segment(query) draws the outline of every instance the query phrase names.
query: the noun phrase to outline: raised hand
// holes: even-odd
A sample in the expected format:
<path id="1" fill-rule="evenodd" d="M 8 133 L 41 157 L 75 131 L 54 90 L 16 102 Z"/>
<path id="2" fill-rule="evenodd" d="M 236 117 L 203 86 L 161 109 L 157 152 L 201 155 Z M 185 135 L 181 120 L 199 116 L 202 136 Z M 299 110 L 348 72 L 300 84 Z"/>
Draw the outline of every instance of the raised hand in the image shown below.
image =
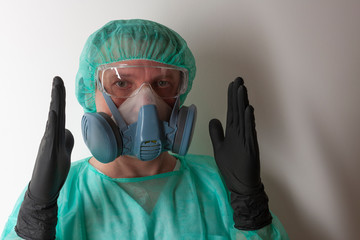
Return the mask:
<path id="1" fill-rule="evenodd" d="M 268 199 L 264 191 L 260 176 L 260 163 L 259 150 L 255 126 L 254 109 L 249 103 L 246 89 L 242 78 L 237 78 L 235 81 L 229 84 L 228 93 L 228 106 L 226 127 L 225 134 L 221 123 L 218 119 L 212 119 L 209 124 L 209 130 L 214 152 L 215 160 L 227 186 L 231 193 L 231 204 L 234 210 L 235 227 L 247 230 L 257 229 L 271 222 L 271 216 L 268 209 Z"/>
<path id="2" fill-rule="evenodd" d="M 258 188 L 261 183 L 260 176 L 260 168 L 259 151 L 255 127 L 254 110 L 248 101 L 247 90 L 242 79 L 238 78 L 229 84 L 228 93 L 228 106 L 225 136 L 221 122 L 217 119 L 212 119 L 209 124 L 209 130 L 214 152 L 216 162 L 221 172 L 230 191 L 242 194 L 252 193 L 254 189 Z"/>
<path id="3" fill-rule="evenodd" d="M 69 130 L 65 129 L 65 88 L 62 79 L 59 77 L 55 77 L 53 83 L 50 107 L 48 119 L 45 132 L 40 144 L 36 161 L 31 181 L 29 185 L 29 190 L 31 197 L 40 202 L 51 202 L 57 199 L 57 196 L 62 186 L 66 179 L 70 166 L 70 158 L 72 149 L 74 144 L 74 140 L 73 136 Z"/>
<path id="4" fill-rule="evenodd" d="M 65 88 L 61 77 L 55 77 L 53 81 L 50 109 L 47 123 L 44 135 L 41 141 L 31 180 L 19 211 L 17 223 L 15 230 L 19 236 L 28 239 L 55 239 L 55 229 L 57 221 L 57 199 L 60 191 L 65 181 L 70 168 L 70 158 L 72 149 L 74 144 L 74 140 L 73 136 L 69 130 L 65 129 Z"/>

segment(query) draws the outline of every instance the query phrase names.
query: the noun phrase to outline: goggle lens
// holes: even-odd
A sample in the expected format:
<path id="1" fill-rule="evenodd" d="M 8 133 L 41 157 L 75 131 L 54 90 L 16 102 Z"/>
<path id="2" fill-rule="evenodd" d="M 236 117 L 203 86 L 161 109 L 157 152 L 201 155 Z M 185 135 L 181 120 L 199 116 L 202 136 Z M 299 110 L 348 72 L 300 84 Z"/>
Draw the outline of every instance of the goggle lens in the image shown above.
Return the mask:
<path id="1" fill-rule="evenodd" d="M 188 79 L 187 76 L 187 71 L 184 69 L 174 67 L 152 66 L 141 66 L 119 65 L 117 66 L 108 66 L 100 67 L 98 71 L 99 81 L 103 91 L 110 96 L 117 98 L 126 98 L 131 97 L 135 90 L 144 83 L 148 83 L 160 98 L 174 98 L 182 94 L 186 91 Z"/>

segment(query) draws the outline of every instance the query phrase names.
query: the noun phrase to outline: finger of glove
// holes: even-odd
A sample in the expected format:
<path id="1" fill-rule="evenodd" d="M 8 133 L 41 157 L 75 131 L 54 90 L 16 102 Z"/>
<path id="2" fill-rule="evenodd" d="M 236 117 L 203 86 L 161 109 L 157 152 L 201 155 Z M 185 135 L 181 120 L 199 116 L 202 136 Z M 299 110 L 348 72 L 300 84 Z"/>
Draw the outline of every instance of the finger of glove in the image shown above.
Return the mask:
<path id="1" fill-rule="evenodd" d="M 35 167 L 39 161 L 46 161 L 46 159 L 50 159 L 51 157 L 54 146 L 57 140 L 56 138 L 57 134 L 58 117 L 55 108 L 58 96 L 56 89 L 53 87 L 51 96 L 51 100 L 49 113 L 48 118 L 46 125 L 46 129 L 43 137 L 40 144 Z M 43 166 L 44 163 L 39 164 Z M 44 155 L 49 155 L 47 156 Z"/>
<path id="2" fill-rule="evenodd" d="M 219 149 L 221 145 L 224 140 L 224 133 L 223 128 L 221 122 L 217 119 L 212 119 L 209 123 L 209 132 L 213 147 L 214 151 L 214 154 Z"/>
<path id="3" fill-rule="evenodd" d="M 74 145 L 74 139 L 73 134 L 69 131 L 71 130 L 65 129 L 65 148 L 67 153 L 69 157 L 70 160 L 70 156 Z"/>
<path id="4" fill-rule="evenodd" d="M 250 105 L 249 105 L 246 110 L 246 122 L 247 126 L 246 130 L 249 131 L 245 134 L 249 137 L 247 137 L 247 142 L 246 144 L 249 150 L 249 153 L 251 157 L 250 159 L 249 166 L 250 168 L 248 172 L 248 178 L 247 176 L 249 186 L 251 186 L 255 188 L 257 185 L 258 187 L 261 182 L 260 175 L 260 162 L 259 149 L 256 132 L 255 125 L 254 108 Z"/>
<path id="5" fill-rule="evenodd" d="M 244 140 L 245 136 L 245 110 L 248 105 L 248 101 L 247 90 L 245 86 L 243 85 L 239 87 L 237 92 L 238 112 L 239 117 L 238 132 L 239 136 L 243 138 Z"/>
<path id="6" fill-rule="evenodd" d="M 232 126 L 233 122 L 233 89 L 232 91 L 234 83 L 235 82 L 231 82 L 228 87 L 228 98 L 227 113 L 227 117 L 226 128 L 227 130 Z"/>
<path id="7" fill-rule="evenodd" d="M 59 77 L 55 77 L 53 81 L 53 90 L 54 96 L 53 100 L 54 102 L 53 107 L 57 114 L 58 119 L 57 121 L 58 125 L 57 132 L 57 138 L 59 146 L 63 146 L 65 143 L 65 90 L 63 82 L 61 78 Z"/>
<path id="8" fill-rule="evenodd" d="M 43 137 L 40 144 L 32 176 L 30 186 L 29 184 L 29 189 L 32 194 L 36 199 L 43 200 L 47 199 L 48 190 L 45 183 L 49 182 L 49 173 L 53 171 L 55 166 L 52 158 L 56 133 L 57 129 L 57 118 L 55 110 L 50 110 L 47 123 L 46 129 Z"/>
<path id="9" fill-rule="evenodd" d="M 35 164 L 35 168 L 43 166 L 47 161 L 48 163 L 47 159 L 50 159 L 52 154 L 54 145 L 57 127 L 57 116 L 55 111 L 51 110 L 50 110 L 47 123 L 46 129 L 43 137 L 40 144 L 38 152 L 37 159 Z"/>
<path id="10" fill-rule="evenodd" d="M 239 122 L 239 118 L 238 95 L 238 88 L 244 83 L 242 78 L 239 77 L 235 79 L 234 82 L 232 90 L 232 99 L 233 107 L 232 105 L 233 111 L 233 122 L 234 126 L 238 126 Z"/>
<path id="11" fill-rule="evenodd" d="M 258 145 L 256 133 L 255 124 L 254 108 L 250 105 L 248 105 L 245 111 L 245 139 L 247 147 L 249 148 L 252 153 L 254 153 L 258 154 Z"/>

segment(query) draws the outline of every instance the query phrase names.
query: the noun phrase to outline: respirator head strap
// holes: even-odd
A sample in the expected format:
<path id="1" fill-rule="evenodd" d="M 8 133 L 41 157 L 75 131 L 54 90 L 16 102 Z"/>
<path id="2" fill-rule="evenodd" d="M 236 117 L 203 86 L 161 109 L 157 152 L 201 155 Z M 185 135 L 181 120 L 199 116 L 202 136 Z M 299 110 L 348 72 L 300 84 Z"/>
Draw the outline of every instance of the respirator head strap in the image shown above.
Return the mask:
<path id="1" fill-rule="evenodd" d="M 127 129 L 127 125 L 121 116 L 119 111 L 118 110 L 118 109 L 111 98 L 111 97 L 106 94 L 107 93 L 102 92 L 102 93 L 107 104 L 117 124 L 121 131 L 125 131 Z"/>
<path id="2" fill-rule="evenodd" d="M 174 129 L 176 129 L 177 121 L 178 121 L 178 117 L 180 106 L 180 102 L 179 97 L 177 97 L 173 108 L 172 111 L 169 122 L 169 126 Z"/>

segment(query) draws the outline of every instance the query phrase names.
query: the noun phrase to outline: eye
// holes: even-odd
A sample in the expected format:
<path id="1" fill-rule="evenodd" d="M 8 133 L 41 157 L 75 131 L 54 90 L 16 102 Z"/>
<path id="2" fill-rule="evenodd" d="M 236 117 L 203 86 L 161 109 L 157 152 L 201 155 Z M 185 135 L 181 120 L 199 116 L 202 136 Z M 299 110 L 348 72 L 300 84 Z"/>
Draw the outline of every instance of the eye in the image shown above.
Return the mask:
<path id="1" fill-rule="evenodd" d="M 170 82 L 165 80 L 162 80 L 158 81 L 158 86 L 162 88 L 169 87 L 170 86 Z"/>
<path id="2" fill-rule="evenodd" d="M 115 84 L 117 87 L 124 88 L 128 87 L 128 85 L 129 85 L 127 81 L 117 81 Z"/>

